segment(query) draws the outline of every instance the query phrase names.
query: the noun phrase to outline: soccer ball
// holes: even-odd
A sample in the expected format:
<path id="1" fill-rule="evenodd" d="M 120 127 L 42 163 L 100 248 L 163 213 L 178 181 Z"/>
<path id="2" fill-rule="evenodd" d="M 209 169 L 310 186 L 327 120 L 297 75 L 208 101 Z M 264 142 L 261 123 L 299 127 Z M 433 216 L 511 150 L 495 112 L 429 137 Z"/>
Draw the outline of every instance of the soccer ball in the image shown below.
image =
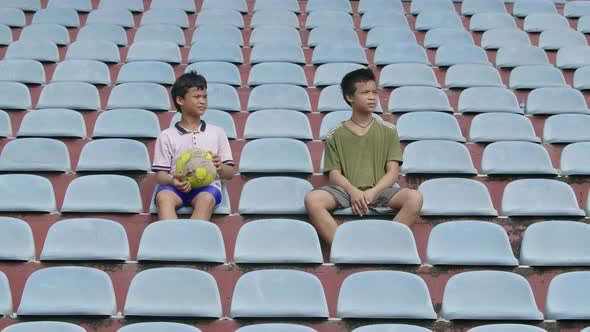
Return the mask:
<path id="1" fill-rule="evenodd" d="M 212 161 L 212 154 L 206 151 L 196 148 L 185 151 L 179 158 L 176 163 L 176 173 L 180 175 L 181 181 L 187 181 L 191 184 L 192 188 L 200 188 L 209 185 L 217 177 L 217 171 Z"/>

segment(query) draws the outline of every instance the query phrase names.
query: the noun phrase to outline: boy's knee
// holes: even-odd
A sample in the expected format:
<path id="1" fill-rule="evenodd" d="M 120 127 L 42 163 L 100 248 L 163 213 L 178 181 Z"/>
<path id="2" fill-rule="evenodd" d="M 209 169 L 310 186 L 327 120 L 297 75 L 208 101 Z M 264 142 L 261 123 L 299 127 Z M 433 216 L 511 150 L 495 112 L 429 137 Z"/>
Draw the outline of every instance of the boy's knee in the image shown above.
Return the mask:
<path id="1" fill-rule="evenodd" d="M 174 205 L 175 203 L 176 195 L 170 191 L 166 190 L 163 190 L 157 193 L 155 201 L 157 206 L 166 205 L 166 204 L 170 205 Z"/>
<path id="2" fill-rule="evenodd" d="M 318 192 L 314 190 L 306 194 L 304 201 L 305 205 L 305 206 L 308 210 L 310 209 L 317 208 L 321 206 L 321 196 Z"/>
<path id="3" fill-rule="evenodd" d="M 408 193 L 408 198 L 406 202 L 412 209 L 419 213 L 422 207 L 423 203 L 423 197 L 422 193 L 416 190 L 410 190 Z"/>
<path id="4" fill-rule="evenodd" d="M 197 195 L 196 195 L 194 200 L 193 201 L 193 206 L 199 205 L 200 206 L 205 206 L 213 208 L 215 206 L 216 202 L 215 197 L 211 194 L 207 192 L 202 192 Z"/>

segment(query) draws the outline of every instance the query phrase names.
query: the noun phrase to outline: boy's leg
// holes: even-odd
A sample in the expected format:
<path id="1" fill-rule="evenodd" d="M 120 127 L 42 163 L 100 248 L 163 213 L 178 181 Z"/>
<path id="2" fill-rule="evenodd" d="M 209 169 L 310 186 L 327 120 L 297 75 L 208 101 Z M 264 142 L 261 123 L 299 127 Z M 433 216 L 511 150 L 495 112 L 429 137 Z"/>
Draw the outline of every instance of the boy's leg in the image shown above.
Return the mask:
<path id="1" fill-rule="evenodd" d="M 179 219 L 176 213 L 176 209 L 182 205 L 182 201 L 180 197 L 174 192 L 170 190 L 162 190 L 157 193 L 155 201 L 158 208 L 158 220 L 168 220 Z"/>
<path id="2" fill-rule="evenodd" d="M 201 191 L 203 192 L 198 193 L 191 202 L 191 206 L 193 207 L 193 212 L 190 219 L 203 220 L 210 221 L 213 211 L 216 205 L 216 200 L 212 193 L 205 191 Z"/>
<path id="3" fill-rule="evenodd" d="M 328 246 L 331 247 L 334 235 L 338 226 L 330 212 L 337 208 L 337 202 L 331 194 L 324 190 L 315 190 L 308 193 L 305 198 L 305 205 L 309 215 L 312 224 L 315 228 L 322 240 L 325 241 Z"/>
<path id="4" fill-rule="evenodd" d="M 399 210 L 399 211 L 394 218 L 394 220 L 410 227 L 419 219 L 423 201 L 422 194 L 416 190 L 405 188 L 395 194 L 388 203 L 387 206 L 393 209 Z"/>

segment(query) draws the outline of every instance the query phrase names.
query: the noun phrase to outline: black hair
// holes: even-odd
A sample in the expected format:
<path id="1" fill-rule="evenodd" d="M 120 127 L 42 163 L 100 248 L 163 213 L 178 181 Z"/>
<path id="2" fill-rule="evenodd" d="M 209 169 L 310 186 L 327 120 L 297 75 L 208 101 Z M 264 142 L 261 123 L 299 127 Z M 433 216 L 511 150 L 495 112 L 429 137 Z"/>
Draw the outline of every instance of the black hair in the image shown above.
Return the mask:
<path id="1" fill-rule="evenodd" d="M 181 112 L 182 111 L 179 104 L 177 104 L 176 99 L 178 97 L 184 97 L 190 88 L 196 88 L 200 90 L 207 90 L 207 83 L 206 79 L 195 71 L 189 71 L 178 78 L 172 87 L 171 92 L 173 101 L 175 105 L 177 111 Z"/>
<path id="2" fill-rule="evenodd" d="M 375 75 L 370 69 L 362 68 L 363 69 L 358 69 L 348 73 L 343 78 L 340 85 L 345 102 L 350 106 L 352 106 L 350 102 L 348 101 L 347 96 L 352 96 L 355 92 L 355 84 L 361 82 L 376 81 Z"/>

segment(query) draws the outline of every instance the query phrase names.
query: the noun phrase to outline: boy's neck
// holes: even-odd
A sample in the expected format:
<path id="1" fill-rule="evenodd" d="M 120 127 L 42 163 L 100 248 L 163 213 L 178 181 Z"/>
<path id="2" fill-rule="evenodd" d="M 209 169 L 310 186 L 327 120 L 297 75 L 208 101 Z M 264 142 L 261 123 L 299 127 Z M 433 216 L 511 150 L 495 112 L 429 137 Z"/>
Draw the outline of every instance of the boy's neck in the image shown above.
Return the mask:
<path id="1" fill-rule="evenodd" d="M 372 112 L 355 112 L 353 109 L 352 115 L 351 117 L 354 122 L 364 124 L 372 120 Z"/>
<path id="2" fill-rule="evenodd" d="M 180 122 L 180 126 L 187 130 L 188 131 L 195 131 L 199 129 L 201 125 L 201 121 L 200 116 L 188 116 L 184 114 L 182 114 Z"/>

